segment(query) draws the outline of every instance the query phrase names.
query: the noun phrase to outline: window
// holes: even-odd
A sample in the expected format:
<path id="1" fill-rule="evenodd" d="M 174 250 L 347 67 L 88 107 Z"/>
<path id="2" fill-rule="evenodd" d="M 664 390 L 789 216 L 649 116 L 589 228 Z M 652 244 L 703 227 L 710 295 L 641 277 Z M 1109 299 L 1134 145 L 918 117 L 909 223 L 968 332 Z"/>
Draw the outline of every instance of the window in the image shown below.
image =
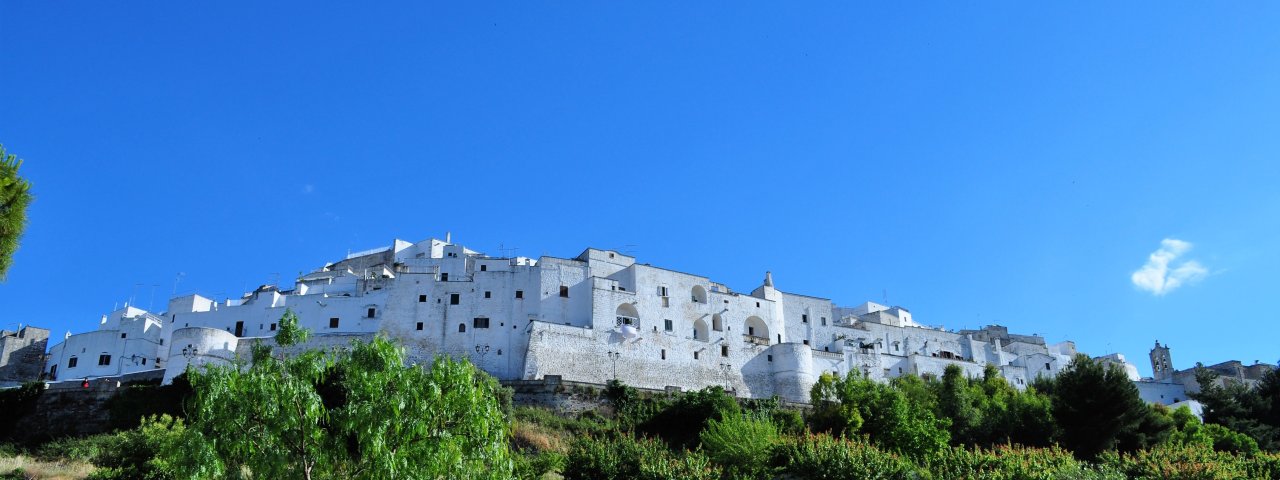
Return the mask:
<path id="1" fill-rule="evenodd" d="M 479 328 L 485 328 L 485 329 L 489 328 L 489 318 L 483 317 L 477 317 L 473 319 L 473 327 L 478 329 Z"/>
<path id="2" fill-rule="evenodd" d="M 98 365 L 103 366 L 110 365 L 111 361 L 111 355 L 107 354 L 103 354 L 99 356 Z"/>
<path id="3" fill-rule="evenodd" d="M 523 297 L 523 291 L 521 290 L 516 290 L 515 293 L 515 298 L 518 299 L 522 299 Z"/>
<path id="4" fill-rule="evenodd" d="M 78 358 L 73 356 L 68 361 L 67 368 L 73 368 L 77 366 L 78 362 Z"/>
<path id="5" fill-rule="evenodd" d="M 693 353 L 693 357 L 695 360 L 699 359 L 699 351 L 694 351 Z"/>
<path id="6" fill-rule="evenodd" d="M 802 341 L 805 346 L 806 344 L 806 346 L 810 344 L 809 340 L 806 339 Z"/>
<path id="7" fill-rule="evenodd" d="M 461 333 L 465 332 L 466 330 L 465 324 L 461 323 L 458 326 L 458 332 Z"/>
<path id="8" fill-rule="evenodd" d="M 449 281 L 448 280 L 448 273 L 443 271 L 440 275 L 440 281 L 445 282 Z"/>
<path id="9" fill-rule="evenodd" d="M 750 326 L 748 326 L 748 335 L 750 336 L 754 336 L 754 327 Z"/>
<path id="10" fill-rule="evenodd" d="M 159 340 L 159 345 L 164 345 L 164 340 L 165 339 L 161 338 Z"/>
<path id="11" fill-rule="evenodd" d="M 456 305 L 460 304 L 460 294 L 455 293 L 451 293 L 453 294 L 450 294 L 450 305 Z"/>
<path id="12" fill-rule="evenodd" d="M 329 328 L 338 328 L 339 324 L 339 318 L 335 317 L 329 319 Z"/>
<path id="13" fill-rule="evenodd" d="M 484 264 L 480 265 L 480 271 L 487 271 L 487 265 L 482 265 Z"/>
<path id="14" fill-rule="evenodd" d="M 1050 364 L 1051 363 L 1047 362 L 1045 364 L 1045 369 L 1051 369 Z"/>
<path id="15" fill-rule="evenodd" d="M 669 319 L 665 319 L 667 320 L 664 320 L 664 330 L 669 332 L 674 330 L 673 329 L 673 321 Z"/>
<path id="16" fill-rule="evenodd" d="M 768 362 L 772 362 L 773 360 L 772 355 L 767 355 L 767 360 Z"/>
<path id="17" fill-rule="evenodd" d="M 121 334 L 120 338 L 125 339 L 127 337 L 127 333 L 121 333 Z"/>
<path id="18" fill-rule="evenodd" d="M 423 294 L 420 294 L 418 297 L 418 301 L 421 303 L 425 303 L 427 300 L 427 295 Z"/>
<path id="19" fill-rule="evenodd" d="M 569 290 L 568 286 L 561 285 L 559 288 L 559 296 L 563 298 L 568 298 L 569 296 Z"/>
<path id="20" fill-rule="evenodd" d="M 808 315 L 806 314 L 802 314 L 802 323 L 808 323 Z"/>
<path id="21" fill-rule="evenodd" d="M 271 331 L 275 331 L 277 328 L 277 324 L 275 323 L 271 323 L 270 326 L 269 325 Z"/>
<path id="22" fill-rule="evenodd" d="M 484 298 L 488 299 L 491 298 L 491 291 L 485 291 L 484 294 Z"/>
<path id="23" fill-rule="evenodd" d="M 374 318 L 376 315 L 376 308 L 371 307 L 367 309 L 367 318 Z"/>
<path id="24" fill-rule="evenodd" d="M 147 358 L 142 358 L 141 362 L 143 366 L 147 364 Z"/>
<path id="25" fill-rule="evenodd" d="M 757 308 L 761 307 L 760 306 L 760 302 L 755 302 Z"/>
<path id="26" fill-rule="evenodd" d="M 668 296 L 668 290 L 667 286 L 663 285 L 665 286 L 658 286 L 657 289 L 657 295 L 661 297 L 665 297 Z"/>
<path id="27" fill-rule="evenodd" d="M 662 360 L 665 360 L 666 358 L 666 353 L 665 349 L 662 349 L 661 352 L 660 356 Z"/>
<path id="28" fill-rule="evenodd" d="M 424 323 L 422 322 L 417 322 L 416 325 L 416 330 L 420 331 L 424 329 Z"/>
<path id="29" fill-rule="evenodd" d="M 729 350 L 727 345 L 722 345 L 721 348 L 721 353 L 722 357 L 728 357 L 729 355 Z"/>

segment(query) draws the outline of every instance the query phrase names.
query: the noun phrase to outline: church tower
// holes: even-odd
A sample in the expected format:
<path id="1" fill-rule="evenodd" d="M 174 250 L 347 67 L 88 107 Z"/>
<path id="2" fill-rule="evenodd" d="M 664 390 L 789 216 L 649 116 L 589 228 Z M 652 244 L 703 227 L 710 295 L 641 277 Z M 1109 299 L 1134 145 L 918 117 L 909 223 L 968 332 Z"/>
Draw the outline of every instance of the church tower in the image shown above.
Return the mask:
<path id="1" fill-rule="evenodd" d="M 1154 380 L 1158 382 L 1167 382 L 1172 381 L 1174 371 L 1168 346 L 1161 346 L 1157 340 L 1149 355 L 1152 367 Z"/>

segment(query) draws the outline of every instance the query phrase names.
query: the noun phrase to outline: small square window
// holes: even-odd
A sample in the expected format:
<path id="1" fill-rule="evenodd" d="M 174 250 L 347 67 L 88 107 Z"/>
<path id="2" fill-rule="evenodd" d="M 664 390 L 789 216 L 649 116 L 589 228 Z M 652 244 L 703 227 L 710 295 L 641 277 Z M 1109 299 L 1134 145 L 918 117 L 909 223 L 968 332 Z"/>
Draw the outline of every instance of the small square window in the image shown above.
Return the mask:
<path id="1" fill-rule="evenodd" d="M 71 357 L 68 361 L 67 369 L 68 368 L 73 368 L 77 366 L 78 362 L 78 358 L 76 357 Z"/>
<path id="2" fill-rule="evenodd" d="M 820 317 L 821 325 L 821 326 L 825 326 L 827 325 L 827 321 L 825 317 Z"/>
<path id="3" fill-rule="evenodd" d="M 721 353 L 722 357 L 728 357 L 729 355 L 729 350 L 728 346 L 722 344 L 721 349 Z"/>
<path id="4" fill-rule="evenodd" d="M 473 328 L 489 328 L 489 318 L 483 317 L 477 317 L 473 319 Z"/>
<path id="5" fill-rule="evenodd" d="M 453 305 L 459 305 L 460 303 L 460 294 L 456 293 L 452 293 L 451 295 L 450 293 L 450 304 Z"/>
<path id="6" fill-rule="evenodd" d="M 367 318 L 374 318 L 376 315 L 376 308 L 367 308 Z"/>
<path id="7" fill-rule="evenodd" d="M 270 331 L 274 331 L 277 330 L 277 324 L 275 323 L 271 323 L 269 326 Z"/>
<path id="8" fill-rule="evenodd" d="M 772 355 L 767 355 L 767 360 L 768 362 L 772 362 L 773 360 Z"/>
<path id="9" fill-rule="evenodd" d="M 559 296 L 563 298 L 568 298 L 569 296 L 569 290 L 568 286 L 563 285 L 559 287 Z"/>
<path id="10" fill-rule="evenodd" d="M 424 329 L 424 322 L 417 322 L 416 325 L 416 330 L 420 331 Z"/>
<path id="11" fill-rule="evenodd" d="M 125 339 L 127 337 L 127 333 L 121 333 L 120 338 Z"/>
<path id="12" fill-rule="evenodd" d="M 523 291 L 521 290 L 516 290 L 515 293 L 515 298 L 518 299 L 522 299 L 523 297 Z"/>
<path id="13" fill-rule="evenodd" d="M 484 264 L 480 265 L 480 271 L 487 271 L 487 265 L 482 265 Z"/>
<path id="14" fill-rule="evenodd" d="M 488 299 L 491 298 L 491 291 L 485 291 L 484 294 L 484 298 Z"/>
<path id="15" fill-rule="evenodd" d="M 803 344 L 806 345 L 810 345 L 809 340 L 805 339 L 807 340 L 803 340 Z"/>
<path id="16" fill-rule="evenodd" d="M 802 314 L 802 323 L 808 323 L 808 315 L 806 314 Z"/>
<path id="17" fill-rule="evenodd" d="M 673 321 L 669 319 L 665 319 L 667 320 L 664 320 L 664 330 L 669 332 L 674 330 L 673 329 Z"/>
<path id="18" fill-rule="evenodd" d="M 445 282 L 449 281 L 448 280 L 449 276 L 447 272 L 442 272 L 440 275 L 440 281 Z"/>
<path id="19" fill-rule="evenodd" d="M 695 360 L 699 359 L 699 356 L 700 352 L 696 351 L 694 352 L 693 353 L 693 357 Z"/>
<path id="20" fill-rule="evenodd" d="M 420 294 L 418 297 L 418 301 L 421 303 L 425 303 L 427 300 L 427 295 L 423 294 Z"/>
<path id="21" fill-rule="evenodd" d="M 103 366 L 110 365 L 111 361 L 111 355 L 107 354 L 102 354 L 99 358 L 98 365 Z"/>
<path id="22" fill-rule="evenodd" d="M 329 328 L 338 328 L 339 324 L 339 318 L 335 317 L 329 319 Z"/>

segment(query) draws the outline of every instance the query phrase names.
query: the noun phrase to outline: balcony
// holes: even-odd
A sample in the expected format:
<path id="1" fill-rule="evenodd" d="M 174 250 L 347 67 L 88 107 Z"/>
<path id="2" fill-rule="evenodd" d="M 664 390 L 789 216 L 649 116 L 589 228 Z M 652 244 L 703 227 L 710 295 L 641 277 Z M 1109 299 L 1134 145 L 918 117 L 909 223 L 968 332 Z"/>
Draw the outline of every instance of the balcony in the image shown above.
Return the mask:
<path id="1" fill-rule="evenodd" d="M 748 334 L 742 334 L 745 342 L 763 346 L 767 346 L 770 344 L 768 337 L 761 337 Z"/>

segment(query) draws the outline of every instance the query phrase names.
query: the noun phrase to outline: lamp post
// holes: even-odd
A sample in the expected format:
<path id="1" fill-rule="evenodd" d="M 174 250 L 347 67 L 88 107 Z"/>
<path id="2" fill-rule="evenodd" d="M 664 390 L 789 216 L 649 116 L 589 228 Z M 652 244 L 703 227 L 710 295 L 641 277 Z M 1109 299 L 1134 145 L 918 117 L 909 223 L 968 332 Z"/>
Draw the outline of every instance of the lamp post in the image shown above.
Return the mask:
<path id="1" fill-rule="evenodd" d="M 475 345 L 475 351 L 479 354 L 481 359 L 480 364 L 482 370 L 483 370 L 484 358 L 490 350 L 490 346 L 486 344 Z"/>
<path id="2" fill-rule="evenodd" d="M 612 368 L 613 380 L 617 380 L 616 366 L 617 362 L 621 355 L 621 352 L 617 351 L 610 351 L 606 353 L 612 362 Z"/>

